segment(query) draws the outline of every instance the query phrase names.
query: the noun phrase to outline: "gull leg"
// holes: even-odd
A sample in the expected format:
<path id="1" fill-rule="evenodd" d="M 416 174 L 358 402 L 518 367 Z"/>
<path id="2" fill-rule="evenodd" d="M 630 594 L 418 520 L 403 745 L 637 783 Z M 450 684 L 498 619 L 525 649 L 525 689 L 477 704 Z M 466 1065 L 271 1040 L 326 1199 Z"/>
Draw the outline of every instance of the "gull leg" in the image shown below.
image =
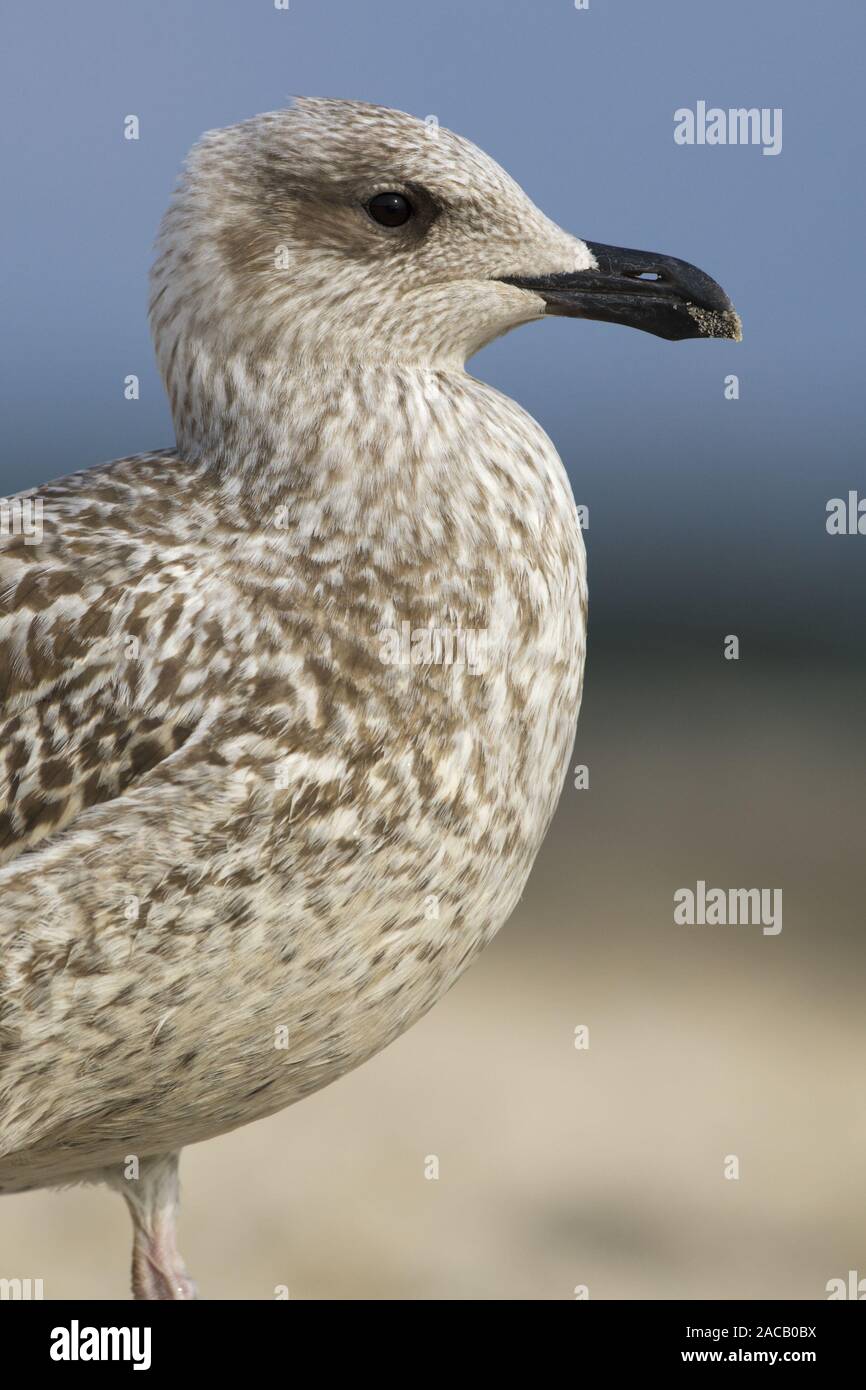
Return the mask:
<path id="1" fill-rule="evenodd" d="M 181 1156 L 177 1153 L 141 1159 L 138 1179 L 113 1177 L 112 1184 L 122 1192 L 131 1214 L 134 1233 L 132 1260 L 132 1287 L 134 1300 L 181 1300 L 197 1298 L 197 1287 L 188 1275 L 176 1242 L 176 1221 L 179 1202 L 178 1163 Z"/>

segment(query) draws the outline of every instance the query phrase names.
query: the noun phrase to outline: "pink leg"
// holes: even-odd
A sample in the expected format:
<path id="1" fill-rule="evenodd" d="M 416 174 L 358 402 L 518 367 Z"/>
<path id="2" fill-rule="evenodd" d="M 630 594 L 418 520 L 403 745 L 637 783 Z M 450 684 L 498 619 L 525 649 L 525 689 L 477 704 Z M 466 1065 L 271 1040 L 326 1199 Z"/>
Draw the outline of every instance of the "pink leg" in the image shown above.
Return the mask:
<path id="1" fill-rule="evenodd" d="M 122 1192 L 132 1216 L 134 1235 L 132 1262 L 132 1287 L 134 1300 L 181 1300 L 197 1298 L 197 1288 L 187 1273 L 176 1243 L 176 1221 L 179 1199 L 178 1169 L 179 1152 L 167 1155 L 145 1158 L 140 1161 L 138 1178 L 120 1178 L 113 1173 L 110 1184 Z"/>

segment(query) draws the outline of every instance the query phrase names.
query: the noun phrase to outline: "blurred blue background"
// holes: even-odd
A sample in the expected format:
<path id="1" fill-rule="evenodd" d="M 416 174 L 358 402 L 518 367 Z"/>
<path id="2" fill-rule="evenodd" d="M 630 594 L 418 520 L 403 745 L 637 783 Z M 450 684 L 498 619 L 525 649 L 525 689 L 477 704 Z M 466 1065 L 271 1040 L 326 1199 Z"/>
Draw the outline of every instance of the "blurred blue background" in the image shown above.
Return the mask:
<path id="1" fill-rule="evenodd" d="M 715 641 L 719 628 L 762 641 L 857 648 L 850 605 L 862 589 L 866 539 L 827 537 L 826 499 L 866 485 L 862 461 L 864 337 L 860 267 L 864 235 L 862 64 L 866 17 L 856 0 L 836 0 L 829 12 L 809 0 L 739 0 L 697 4 L 692 0 L 592 0 L 584 12 L 567 0 L 435 0 L 292 0 L 286 12 L 266 0 L 173 0 L 123 5 L 107 0 L 77 6 L 51 1 L 6 12 L 0 132 L 5 187 L 2 382 L 4 425 L 0 491 L 8 492 L 109 458 L 172 443 L 170 416 L 152 357 L 146 320 L 146 277 L 154 234 L 183 156 L 201 132 L 284 104 L 293 93 L 350 96 L 435 116 L 497 157 L 548 214 L 578 236 L 675 254 L 695 262 L 721 280 L 744 318 L 744 343 L 670 343 L 614 326 L 556 320 L 527 327 L 485 350 L 471 369 L 522 402 L 551 433 L 571 473 L 578 501 L 589 505 L 593 640 L 618 640 L 651 629 Z M 680 147 L 673 141 L 673 111 L 703 99 L 710 105 L 784 108 L 782 153 L 767 158 L 758 147 Z M 124 401 L 123 378 L 133 371 L 142 379 L 139 402 Z M 122 121 L 131 112 L 141 119 L 140 141 L 123 140 Z M 724 376 L 740 377 L 740 400 L 724 400 Z"/>

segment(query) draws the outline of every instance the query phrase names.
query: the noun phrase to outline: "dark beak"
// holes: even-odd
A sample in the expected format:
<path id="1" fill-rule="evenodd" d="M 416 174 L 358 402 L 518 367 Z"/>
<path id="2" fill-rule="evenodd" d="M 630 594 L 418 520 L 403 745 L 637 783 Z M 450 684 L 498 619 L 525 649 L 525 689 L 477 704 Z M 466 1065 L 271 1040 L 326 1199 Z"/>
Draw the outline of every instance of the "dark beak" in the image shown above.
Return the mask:
<path id="1" fill-rule="evenodd" d="M 711 337 L 741 340 L 741 322 L 725 292 L 710 276 L 687 262 L 668 256 L 590 242 L 585 242 L 598 264 L 598 269 L 530 277 L 520 276 L 501 277 L 503 282 L 532 291 L 545 299 L 548 314 L 578 317 L 623 324 L 672 340 Z"/>

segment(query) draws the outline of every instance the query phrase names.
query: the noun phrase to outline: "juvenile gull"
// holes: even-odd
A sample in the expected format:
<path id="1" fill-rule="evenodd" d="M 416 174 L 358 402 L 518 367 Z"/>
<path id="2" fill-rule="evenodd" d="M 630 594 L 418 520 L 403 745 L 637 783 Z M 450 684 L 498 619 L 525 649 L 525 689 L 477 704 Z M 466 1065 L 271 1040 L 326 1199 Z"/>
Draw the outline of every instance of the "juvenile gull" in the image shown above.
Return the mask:
<path id="1" fill-rule="evenodd" d="M 270 1113 L 324 1086 L 393 1041 L 451 986 L 516 906 L 557 802 L 574 733 L 582 683 L 586 611 L 584 547 L 565 471 L 547 435 L 513 402 L 464 373 L 465 359 L 511 327 L 552 313 L 622 322 L 668 338 L 739 337 L 739 322 L 721 288 L 686 262 L 575 239 L 546 218 L 497 164 L 465 140 L 400 113 L 349 101 L 306 100 L 205 137 L 193 152 L 162 229 L 152 281 L 151 324 L 176 427 L 177 448 L 115 461 L 34 490 L 43 508 L 43 536 L 6 535 L 0 565 L 0 812 L 0 1192 L 101 1179 L 124 1193 L 134 1219 L 133 1290 L 140 1299 L 195 1296 L 174 1242 L 179 1149 Z"/>

